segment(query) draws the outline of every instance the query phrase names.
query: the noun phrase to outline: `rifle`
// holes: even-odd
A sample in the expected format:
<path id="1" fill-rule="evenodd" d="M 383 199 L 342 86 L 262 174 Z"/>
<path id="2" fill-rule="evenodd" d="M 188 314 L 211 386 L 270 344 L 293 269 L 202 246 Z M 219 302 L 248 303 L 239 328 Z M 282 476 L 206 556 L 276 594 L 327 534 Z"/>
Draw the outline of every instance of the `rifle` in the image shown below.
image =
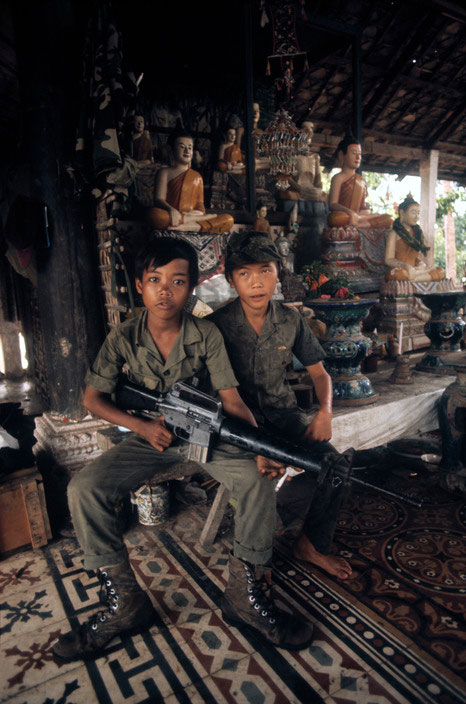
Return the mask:
<path id="1" fill-rule="evenodd" d="M 123 410 L 134 410 L 149 413 L 157 412 L 164 417 L 166 424 L 177 437 L 189 443 L 188 459 L 203 463 L 207 461 L 210 447 L 215 436 L 222 441 L 258 455 L 264 456 L 295 467 L 318 474 L 319 486 L 329 479 L 334 487 L 344 484 L 352 483 L 374 489 L 387 495 L 404 501 L 418 507 L 422 506 L 422 502 L 410 496 L 396 493 L 358 478 L 351 476 L 354 449 L 350 449 L 343 453 L 333 452 L 318 460 L 313 458 L 311 447 L 291 441 L 287 438 L 249 425 L 243 421 L 223 415 L 221 402 L 186 382 L 176 382 L 167 394 L 158 394 L 127 380 L 119 379 L 116 391 L 116 405 Z"/>

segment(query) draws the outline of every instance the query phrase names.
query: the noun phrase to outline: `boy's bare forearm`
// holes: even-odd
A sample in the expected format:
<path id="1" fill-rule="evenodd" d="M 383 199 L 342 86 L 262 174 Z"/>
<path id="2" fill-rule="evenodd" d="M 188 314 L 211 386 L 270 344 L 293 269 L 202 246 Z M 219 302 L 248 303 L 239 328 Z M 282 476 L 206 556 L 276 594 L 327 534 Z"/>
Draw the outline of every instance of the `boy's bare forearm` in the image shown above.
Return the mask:
<path id="1" fill-rule="evenodd" d="M 118 408 L 111 400 L 109 396 L 90 387 L 86 387 L 83 401 L 85 408 L 95 415 L 113 424 L 123 426 L 136 433 L 140 434 L 145 424 L 145 421 L 130 414 Z"/>

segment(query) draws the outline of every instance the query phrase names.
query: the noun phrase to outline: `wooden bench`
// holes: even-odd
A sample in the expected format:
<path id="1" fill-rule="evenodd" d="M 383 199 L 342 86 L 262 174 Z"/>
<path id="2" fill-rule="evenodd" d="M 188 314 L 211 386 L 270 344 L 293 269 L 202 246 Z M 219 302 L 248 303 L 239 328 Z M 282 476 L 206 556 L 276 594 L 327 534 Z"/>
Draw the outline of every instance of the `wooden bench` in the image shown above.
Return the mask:
<path id="1" fill-rule="evenodd" d="M 203 548 L 209 549 L 215 540 L 218 530 L 228 504 L 230 496 L 229 490 L 221 484 L 220 484 L 200 536 L 199 541 Z M 201 464 L 189 461 L 173 465 L 169 469 L 160 471 L 157 476 L 157 483 L 189 477 L 199 472 L 202 467 Z M 105 451 L 118 444 L 124 439 L 126 433 L 114 426 L 97 431 L 96 437 L 97 443 L 101 451 Z"/>

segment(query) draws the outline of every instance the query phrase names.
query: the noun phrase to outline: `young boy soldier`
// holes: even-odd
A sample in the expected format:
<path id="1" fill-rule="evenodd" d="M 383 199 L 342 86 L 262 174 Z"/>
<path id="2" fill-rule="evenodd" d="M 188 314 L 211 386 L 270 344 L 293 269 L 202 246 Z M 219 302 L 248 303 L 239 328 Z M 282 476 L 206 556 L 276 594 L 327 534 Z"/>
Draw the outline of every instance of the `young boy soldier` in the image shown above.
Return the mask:
<path id="1" fill-rule="evenodd" d="M 78 540 L 84 552 L 84 567 L 99 572 L 106 594 L 106 610 L 98 612 L 76 630 L 61 636 L 52 650 L 59 661 L 94 658 L 102 654 L 105 646 L 113 637 L 126 631 L 135 631 L 151 625 L 155 614 L 149 597 L 139 586 L 130 566 L 122 535 L 116 520 L 115 507 L 125 495 L 158 472 L 186 457 L 187 445 L 177 441 L 161 417 L 149 420 L 137 417 L 119 409 L 111 399 L 124 365 L 130 380 L 164 394 L 175 384 L 207 369 L 212 387 L 217 390 L 226 413 L 256 426 L 253 416 L 240 397 L 221 335 L 212 322 L 187 315 L 182 311 L 198 279 L 197 254 L 185 241 L 162 238 L 148 243 L 136 258 L 136 290 L 141 294 L 145 307 L 141 315 L 124 323 L 110 332 L 86 377 L 84 406 L 98 416 L 134 432 L 122 443 L 106 452 L 78 473 L 70 482 L 68 494 L 71 513 Z M 275 501 L 273 484 L 264 480 L 261 473 L 274 464 L 253 455 L 219 443 L 206 467 L 212 476 L 231 490 L 237 502 L 233 553 L 230 557 L 230 577 L 222 602 L 222 612 L 229 623 L 254 629 L 266 640 L 280 647 L 298 649 L 309 645 L 313 626 L 276 610 L 267 592 L 275 517 Z"/>
<path id="2" fill-rule="evenodd" d="M 277 282 L 280 254 L 268 236 L 254 231 L 232 234 L 228 244 L 225 259 L 225 274 L 230 284 L 238 293 L 238 298 L 208 316 L 222 332 L 235 375 L 239 382 L 239 391 L 246 404 L 252 411 L 259 425 L 310 443 L 315 454 L 321 456 L 335 450 L 327 441 L 331 438 L 332 406 L 332 381 L 321 363 L 326 355 L 309 327 L 297 312 L 278 302 L 271 300 Z M 346 560 L 329 554 L 343 491 L 328 485 L 316 490 L 302 532 L 293 549 L 294 556 L 317 565 L 341 579 L 348 578 L 352 571 Z M 293 353 L 306 368 L 312 380 L 320 407 L 311 421 L 298 407 L 295 395 L 286 379 L 286 368 L 291 363 Z M 264 471 L 271 479 L 277 473 Z"/>

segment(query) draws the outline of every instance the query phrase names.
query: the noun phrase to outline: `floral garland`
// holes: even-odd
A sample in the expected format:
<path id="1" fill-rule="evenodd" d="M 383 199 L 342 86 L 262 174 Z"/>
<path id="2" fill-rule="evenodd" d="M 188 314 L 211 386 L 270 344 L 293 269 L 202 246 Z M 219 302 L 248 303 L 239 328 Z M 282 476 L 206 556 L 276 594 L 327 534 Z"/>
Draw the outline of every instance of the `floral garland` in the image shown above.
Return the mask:
<path id="1" fill-rule="evenodd" d="M 430 248 L 431 247 L 426 246 L 424 242 L 423 232 L 419 225 L 414 225 L 412 228 L 414 235 L 412 235 L 404 226 L 398 217 L 393 224 L 393 229 L 407 245 L 416 251 L 421 252 L 425 257 Z"/>

